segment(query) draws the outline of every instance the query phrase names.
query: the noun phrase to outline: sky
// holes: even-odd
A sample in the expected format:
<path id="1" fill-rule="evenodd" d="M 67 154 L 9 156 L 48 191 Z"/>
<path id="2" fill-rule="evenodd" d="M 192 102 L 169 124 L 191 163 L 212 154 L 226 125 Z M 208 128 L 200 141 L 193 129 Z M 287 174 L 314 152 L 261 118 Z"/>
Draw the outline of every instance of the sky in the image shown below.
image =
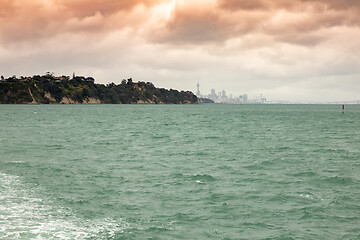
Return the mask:
<path id="1" fill-rule="evenodd" d="M 122 79 L 132 78 L 136 81 L 153 82 L 155 86 L 196 92 L 196 83 L 200 81 L 200 92 L 207 95 L 214 88 L 218 92 L 223 90 L 236 96 L 247 93 L 250 99 L 262 94 L 269 100 L 312 102 L 330 102 L 360 100 L 360 1 L 348 0 L 89 0 L 0 0 L 0 75 L 8 76 L 29 76 L 51 72 L 57 75 L 78 75 L 95 77 L 97 83 L 120 83 Z"/>

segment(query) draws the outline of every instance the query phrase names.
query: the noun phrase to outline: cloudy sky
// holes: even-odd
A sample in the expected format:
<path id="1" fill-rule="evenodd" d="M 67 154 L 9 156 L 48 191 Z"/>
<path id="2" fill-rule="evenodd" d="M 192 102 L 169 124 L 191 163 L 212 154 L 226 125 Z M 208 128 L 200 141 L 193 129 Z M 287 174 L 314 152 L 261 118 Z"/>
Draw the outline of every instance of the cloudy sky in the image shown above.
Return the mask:
<path id="1" fill-rule="evenodd" d="M 98 83 L 119 82 L 123 79 L 132 77 L 136 81 L 149 81 L 160 87 L 196 91 L 196 84 L 199 79 L 202 94 L 209 93 L 213 87 L 217 91 L 224 90 L 235 95 L 246 93 L 252 98 L 262 94 L 271 100 L 306 101 L 339 101 L 360 100 L 360 1 L 350 0 L 0 0 L 0 76 L 44 74 L 51 71 L 58 75 L 71 75 L 75 71 L 77 75 L 94 76 Z"/>

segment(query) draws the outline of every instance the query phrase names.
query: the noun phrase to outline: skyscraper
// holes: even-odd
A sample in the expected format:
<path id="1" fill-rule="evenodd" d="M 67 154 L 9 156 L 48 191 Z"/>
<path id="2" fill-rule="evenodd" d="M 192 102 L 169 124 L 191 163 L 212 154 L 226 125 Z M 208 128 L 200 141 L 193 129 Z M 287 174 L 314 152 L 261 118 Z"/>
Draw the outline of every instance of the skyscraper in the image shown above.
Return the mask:
<path id="1" fill-rule="evenodd" d="M 248 102 L 248 96 L 249 95 L 245 94 L 243 96 L 243 102 L 246 103 Z"/>
<path id="2" fill-rule="evenodd" d="M 215 90 L 216 89 L 211 89 L 211 93 L 209 97 L 211 100 L 216 101 L 217 100 L 217 96 Z"/>
<path id="3" fill-rule="evenodd" d="M 198 80 L 197 87 L 197 94 L 196 92 L 197 97 L 200 97 L 201 96 L 200 89 L 200 85 Z"/>

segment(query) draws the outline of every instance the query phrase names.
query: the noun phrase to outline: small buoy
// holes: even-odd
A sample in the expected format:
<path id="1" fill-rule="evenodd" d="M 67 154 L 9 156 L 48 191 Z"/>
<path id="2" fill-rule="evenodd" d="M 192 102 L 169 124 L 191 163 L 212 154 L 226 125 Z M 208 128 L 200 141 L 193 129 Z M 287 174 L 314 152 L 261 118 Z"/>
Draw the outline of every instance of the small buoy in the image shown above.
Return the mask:
<path id="1" fill-rule="evenodd" d="M 344 114 L 345 106 L 346 105 L 342 105 L 342 114 Z"/>

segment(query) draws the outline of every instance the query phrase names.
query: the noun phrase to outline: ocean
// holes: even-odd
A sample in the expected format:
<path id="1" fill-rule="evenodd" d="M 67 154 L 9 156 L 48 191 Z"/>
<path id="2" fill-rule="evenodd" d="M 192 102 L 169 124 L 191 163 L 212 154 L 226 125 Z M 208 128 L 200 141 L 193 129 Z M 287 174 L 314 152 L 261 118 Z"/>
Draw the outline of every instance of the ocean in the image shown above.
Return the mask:
<path id="1" fill-rule="evenodd" d="M 343 115 L 340 105 L 233 105 L 211 104 L 207 105 L 0 105 L 0 239 L 350 239 L 360 239 L 360 105 L 347 105 Z"/>

